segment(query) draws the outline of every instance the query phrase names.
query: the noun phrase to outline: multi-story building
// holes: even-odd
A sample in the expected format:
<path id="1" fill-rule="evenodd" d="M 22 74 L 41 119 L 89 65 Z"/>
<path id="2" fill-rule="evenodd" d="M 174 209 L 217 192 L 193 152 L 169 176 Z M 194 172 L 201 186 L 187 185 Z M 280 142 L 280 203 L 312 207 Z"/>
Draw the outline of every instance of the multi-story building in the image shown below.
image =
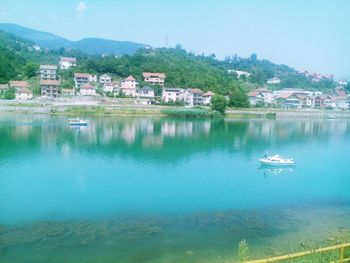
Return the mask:
<path id="1" fill-rule="evenodd" d="M 96 91 L 95 87 L 89 84 L 84 84 L 80 86 L 80 95 L 85 96 L 94 96 L 96 95 Z"/>
<path id="2" fill-rule="evenodd" d="M 59 86 L 60 84 L 58 80 L 40 80 L 41 94 L 42 97 L 49 98 L 58 98 L 60 95 L 60 91 Z"/>
<path id="3" fill-rule="evenodd" d="M 90 74 L 86 73 L 74 73 L 74 76 L 75 88 L 79 89 L 81 85 L 89 84 L 90 80 Z"/>
<path id="4" fill-rule="evenodd" d="M 57 78 L 57 66 L 55 65 L 40 65 L 40 70 L 39 68 L 40 74 L 40 79 L 45 80 L 56 80 Z"/>
<path id="5" fill-rule="evenodd" d="M 166 78 L 164 73 L 154 73 L 144 72 L 143 75 L 144 81 L 150 84 L 156 85 L 160 85 L 163 86 Z"/>
<path id="6" fill-rule="evenodd" d="M 167 103 L 170 102 L 175 102 L 181 99 L 181 97 L 182 89 L 178 88 L 163 88 L 162 95 L 162 100 Z"/>

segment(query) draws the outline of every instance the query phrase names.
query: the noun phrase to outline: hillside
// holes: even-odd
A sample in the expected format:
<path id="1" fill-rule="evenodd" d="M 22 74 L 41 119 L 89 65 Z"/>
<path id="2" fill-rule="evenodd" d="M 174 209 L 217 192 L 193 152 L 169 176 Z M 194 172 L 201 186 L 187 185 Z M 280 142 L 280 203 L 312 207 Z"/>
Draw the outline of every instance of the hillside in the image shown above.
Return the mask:
<path id="1" fill-rule="evenodd" d="M 14 24 L 2 23 L 0 26 L 0 30 L 1 30 L 31 41 L 45 48 L 54 49 L 58 49 L 62 48 L 69 49 L 78 49 L 87 54 L 94 55 L 104 55 L 102 54 L 119 55 L 132 54 L 140 48 L 147 46 L 144 44 L 127 41 L 119 41 L 109 40 L 98 38 L 87 38 L 77 41 L 72 41 L 50 33 L 39 31 Z"/>

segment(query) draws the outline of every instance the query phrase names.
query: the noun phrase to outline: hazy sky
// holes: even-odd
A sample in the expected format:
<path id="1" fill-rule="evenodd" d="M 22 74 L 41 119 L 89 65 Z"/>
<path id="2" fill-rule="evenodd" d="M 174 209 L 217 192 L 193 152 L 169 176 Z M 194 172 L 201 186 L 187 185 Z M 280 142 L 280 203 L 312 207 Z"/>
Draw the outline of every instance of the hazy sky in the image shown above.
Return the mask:
<path id="1" fill-rule="evenodd" d="M 69 39 L 76 40 L 86 37 L 99 37 L 117 40 L 128 40 L 149 44 L 155 47 L 165 46 L 167 34 L 169 47 L 179 43 L 185 48 L 196 53 L 215 53 L 219 58 L 236 53 L 240 56 L 246 57 L 253 53 L 257 53 L 259 58 L 265 58 L 277 63 L 283 63 L 299 69 L 306 69 L 321 73 L 334 73 L 337 78 L 344 77 L 350 78 L 350 0 L 206 0 L 146 0 L 86 0 L 82 1 L 68 0 L 45 1 L 41 0 L 0 0 L 0 22 L 9 22 L 56 34 Z"/>

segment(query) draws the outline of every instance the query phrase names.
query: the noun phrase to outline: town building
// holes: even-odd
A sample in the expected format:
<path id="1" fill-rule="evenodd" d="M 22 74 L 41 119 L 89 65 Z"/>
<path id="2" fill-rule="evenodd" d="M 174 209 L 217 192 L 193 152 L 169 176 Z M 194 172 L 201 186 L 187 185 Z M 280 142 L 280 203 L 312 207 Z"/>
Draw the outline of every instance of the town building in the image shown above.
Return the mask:
<path id="1" fill-rule="evenodd" d="M 76 58 L 72 57 L 60 57 L 59 63 L 60 69 L 69 69 L 71 67 L 76 66 Z"/>
<path id="2" fill-rule="evenodd" d="M 236 74 L 237 76 L 237 78 L 239 78 L 243 77 L 248 78 L 251 74 L 245 71 L 235 70 L 228 70 L 228 74 Z"/>
<path id="3" fill-rule="evenodd" d="M 59 87 L 60 83 L 58 80 L 40 80 L 41 96 L 47 98 L 58 98 L 60 95 L 60 91 Z"/>
<path id="4" fill-rule="evenodd" d="M 74 73 L 74 77 L 75 87 L 77 89 L 81 88 L 79 87 L 86 84 L 89 84 L 90 80 L 90 74 L 86 73 Z"/>
<path id="5" fill-rule="evenodd" d="M 143 75 L 144 81 L 148 83 L 149 84 L 155 85 L 159 85 L 163 86 L 165 81 L 166 76 L 165 75 L 164 73 L 154 73 L 144 72 Z"/>
<path id="6" fill-rule="evenodd" d="M 272 91 L 268 89 L 264 88 L 259 88 L 249 92 L 247 95 L 251 106 L 255 106 L 259 104 L 268 105 L 270 105 L 274 103 L 274 99 Z"/>
<path id="7" fill-rule="evenodd" d="M 40 65 L 39 71 L 40 73 L 40 79 L 45 80 L 56 80 L 57 78 L 57 65 Z"/>
<path id="8" fill-rule="evenodd" d="M 129 77 L 125 79 L 125 80 L 121 82 L 121 87 L 120 89 L 122 93 L 126 96 L 136 97 L 137 93 L 137 83 L 134 77 L 133 76 L 129 76 Z"/>
<path id="9" fill-rule="evenodd" d="M 111 83 L 112 81 L 111 75 L 110 77 L 108 74 L 104 74 L 100 76 L 99 79 L 100 84 L 102 84 L 102 85 L 106 83 Z"/>
<path id="10" fill-rule="evenodd" d="M 207 93 L 206 91 L 203 95 L 203 105 L 209 105 L 211 104 L 211 100 L 212 98 L 215 94 L 213 92 L 209 91 Z"/>
<path id="11" fill-rule="evenodd" d="M 92 83 L 97 83 L 97 79 L 98 79 L 97 75 L 93 74 L 89 74 L 89 82 Z"/>
<path id="12" fill-rule="evenodd" d="M 179 88 L 163 88 L 162 95 L 162 100 L 167 103 L 170 102 L 175 102 L 179 100 L 180 100 L 181 97 L 180 96 L 182 92 L 183 91 Z"/>
<path id="13" fill-rule="evenodd" d="M 279 78 L 275 77 L 273 78 L 271 78 L 267 80 L 267 84 L 271 84 L 276 85 L 274 84 L 279 84 L 281 81 Z"/>
<path id="14" fill-rule="evenodd" d="M 146 87 L 141 88 L 139 91 L 139 95 L 140 97 L 153 98 L 155 95 L 154 90 L 151 88 L 146 86 Z"/>
<path id="15" fill-rule="evenodd" d="M 109 82 L 105 82 L 103 85 L 103 91 L 106 93 L 113 93 L 114 91 L 114 87 L 113 83 Z"/>
<path id="16" fill-rule="evenodd" d="M 33 92 L 27 88 L 18 88 L 17 90 L 16 88 L 15 95 L 15 99 L 18 100 L 29 100 L 33 98 Z"/>
<path id="17" fill-rule="evenodd" d="M 189 107 L 193 107 L 194 103 L 194 98 L 193 89 L 189 88 L 185 89 L 180 89 L 180 91 L 179 98 L 176 100 L 181 101 L 185 104 L 185 105 Z"/>
<path id="18" fill-rule="evenodd" d="M 8 86 L 8 88 L 20 89 L 21 88 L 29 88 L 29 85 L 27 81 L 9 81 Z"/>
<path id="19" fill-rule="evenodd" d="M 193 105 L 202 105 L 203 103 L 203 94 L 202 90 L 198 89 L 199 88 L 194 88 L 193 90 L 192 88 L 193 100 Z"/>
<path id="20" fill-rule="evenodd" d="M 80 86 L 80 95 L 83 96 L 95 96 L 96 94 L 96 90 L 95 86 L 93 86 L 89 84 L 84 84 Z"/>
<path id="21" fill-rule="evenodd" d="M 66 89 L 62 89 L 62 95 L 67 97 L 71 97 L 75 95 L 75 89 L 73 88 L 64 88 Z"/>

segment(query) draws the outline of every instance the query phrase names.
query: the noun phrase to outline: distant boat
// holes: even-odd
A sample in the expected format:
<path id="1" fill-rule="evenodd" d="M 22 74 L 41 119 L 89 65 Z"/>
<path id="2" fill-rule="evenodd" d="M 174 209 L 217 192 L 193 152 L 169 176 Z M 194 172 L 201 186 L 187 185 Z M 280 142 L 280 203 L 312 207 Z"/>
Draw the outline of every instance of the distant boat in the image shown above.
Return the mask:
<path id="1" fill-rule="evenodd" d="M 87 126 L 88 124 L 88 122 L 84 120 L 82 120 L 78 118 L 74 119 L 69 119 L 69 124 L 72 126 Z"/>
<path id="2" fill-rule="evenodd" d="M 259 161 L 260 162 L 265 165 L 276 166 L 287 166 L 294 165 L 297 163 L 291 158 L 282 158 L 282 157 L 278 155 L 270 156 L 270 157 L 265 155 L 265 157 L 263 158 L 258 159 Z"/>
<path id="3" fill-rule="evenodd" d="M 336 116 L 332 115 L 327 115 L 326 117 L 329 119 L 336 119 Z"/>

